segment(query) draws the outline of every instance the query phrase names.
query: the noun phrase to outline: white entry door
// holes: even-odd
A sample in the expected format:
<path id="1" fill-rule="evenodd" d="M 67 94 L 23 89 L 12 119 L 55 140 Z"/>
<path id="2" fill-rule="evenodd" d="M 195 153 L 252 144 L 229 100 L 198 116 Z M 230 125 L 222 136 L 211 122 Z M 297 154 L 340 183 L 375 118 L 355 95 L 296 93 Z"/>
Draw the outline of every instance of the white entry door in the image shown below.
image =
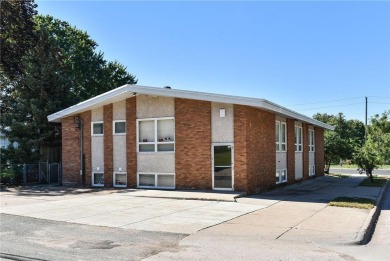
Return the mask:
<path id="1" fill-rule="evenodd" d="M 234 190 L 234 180 L 233 157 L 233 144 L 212 144 L 212 163 L 213 189 L 218 190 Z"/>

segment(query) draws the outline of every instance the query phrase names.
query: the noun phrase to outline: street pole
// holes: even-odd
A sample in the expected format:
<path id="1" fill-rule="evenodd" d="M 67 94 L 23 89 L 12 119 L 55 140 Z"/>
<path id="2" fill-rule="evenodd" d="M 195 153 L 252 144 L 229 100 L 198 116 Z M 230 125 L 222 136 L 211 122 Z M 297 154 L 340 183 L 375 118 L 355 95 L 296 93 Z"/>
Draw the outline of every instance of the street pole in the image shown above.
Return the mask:
<path id="1" fill-rule="evenodd" d="M 365 142 L 367 139 L 367 112 L 368 100 L 367 96 L 365 96 Z"/>

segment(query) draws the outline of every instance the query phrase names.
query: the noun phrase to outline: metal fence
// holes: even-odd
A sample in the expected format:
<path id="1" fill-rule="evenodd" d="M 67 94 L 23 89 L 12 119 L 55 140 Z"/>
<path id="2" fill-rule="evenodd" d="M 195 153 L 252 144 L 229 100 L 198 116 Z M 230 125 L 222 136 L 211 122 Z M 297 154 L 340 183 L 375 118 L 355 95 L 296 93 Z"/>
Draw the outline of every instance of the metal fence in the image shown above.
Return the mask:
<path id="1" fill-rule="evenodd" d="M 37 184 L 41 183 L 52 184 L 57 184 L 62 185 L 62 180 L 61 163 L 40 162 L 37 164 L 13 164 L 1 165 L 1 172 L 5 172 L 12 173 L 5 177 L 5 175 L 1 175 L 3 182 L 7 182 L 13 184 L 18 184 L 22 183 L 26 185 L 31 184 Z"/>

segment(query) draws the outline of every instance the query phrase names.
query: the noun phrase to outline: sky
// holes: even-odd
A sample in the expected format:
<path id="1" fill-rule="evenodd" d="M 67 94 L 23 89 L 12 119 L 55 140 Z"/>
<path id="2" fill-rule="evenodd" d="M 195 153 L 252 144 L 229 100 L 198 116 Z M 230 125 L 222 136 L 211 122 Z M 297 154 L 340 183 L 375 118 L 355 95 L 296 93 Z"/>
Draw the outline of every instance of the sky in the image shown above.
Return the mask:
<path id="1" fill-rule="evenodd" d="M 169 86 L 178 89 L 225 94 L 265 99 L 311 117 L 316 113 L 337 114 L 341 112 L 349 119 L 365 120 L 365 96 L 368 100 L 368 117 L 390 109 L 390 1 L 112 1 L 53 1 L 37 1 L 39 14 L 52 16 L 66 21 L 89 34 L 99 45 L 98 49 L 103 52 L 107 60 L 116 60 L 127 67 L 128 72 L 136 76 L 139 85 L 159 87 Z"/>

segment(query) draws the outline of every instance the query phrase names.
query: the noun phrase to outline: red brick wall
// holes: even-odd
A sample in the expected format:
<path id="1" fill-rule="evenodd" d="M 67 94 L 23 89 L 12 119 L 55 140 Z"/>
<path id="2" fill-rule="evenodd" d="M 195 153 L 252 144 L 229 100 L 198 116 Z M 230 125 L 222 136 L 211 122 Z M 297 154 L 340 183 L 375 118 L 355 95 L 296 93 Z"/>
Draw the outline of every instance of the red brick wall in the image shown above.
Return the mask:
<path id="1" fill-rule="evenodd" d="M 211 157 L 211 102 L 201 101 L 186 99 L 175 98 L 175 160 L 176 164 L 175 168 L 176 182 L 177 189 L 212 189 Z"/>
<path id="2" fill-rule="evenodd" d="M 112 127 L 113 121 L 113 104 L 111 104 L 103 106 L 103 110 L 104 132 L 104 179 L 105 187 L 112 187 L 113 185 L 113 131 Z"/>
<path id="3" fill-rule="evenodd" d="M 137 187 L 137 152 L 136 143 L 137 145 L 136 138 L 136 97 L 126 99 L 126 142 L 127 164 L 127 181 L 129 187 Z"/>
<path id="4" fill-rule="evenodd" d="M 308 124 L 302 123 L 302 127 L 303 137 L 302 136 L 303 142 L 303 180 L 310 178 L 309 173 L 309 139 L 308 128 Z"/>
<path id="5" fill-rule="evenodd" d="M 287 180 L 289 184 L 295 182 L 295 129 L 294 120 L 292 119 L 287 119 L 287 169 L 288 175 Z"/>
<path id="6" fill-rule="evenodd" d="M 76 129 L 76 125 L 74 122 L 74 116 L 62 119 L 62 180 L 64 185 L 74 183 L 79 185 L 83 183 L 80 175 L 80 159 L 79 136 L 79 130 Z"/>
<path id="7" fill-rule="evenodd" d="M 234 141 L 235 139 L 234 164 L 235 190 L 242 190 L 250 193 L 254 193 L 266 190 L 274 186 L 275 182 L 276 157 L 275 148 L 275 115 L 266 111 L 246 106 L 234 105 Z"/>
<path id="8" fill-rule="evenodd" d="M 91 139 L 91 111 L 87 111 L 80 114 L 80 116 L 84 123 L 83 130 L 84 154 L 84 158 L 85 158 L 84 162 L 85 166 L 85 185 L 87 186 L 91 186 L 91 174 L 92 170 Z"/>
<path id="9" fill-rule="evenodd" d="M 234 189 L 238 191 L 247 191 L 248 182 L 247 177 L 248 167 L 247 163 L 248 159 L 247 158 L 248 154 L 247 149 L 247 121 L 248 107 L 239 105 L 234 105 Z"/>
<path id="10" fill-rule="evenodd" d="M 75 185 L 82 185 L 82 178 L 80 174 L 80 130 L 76 128 L 74 116 L 63 118 L 62 123 L 62 180 L 64 185 L 70 184 Z M 84 122 L 84 132 L 83 136 L 84 144 L 85 166 L 85 176 L 86 186 L 90 186 L 91 181 L 91 129 L 90 125 L 91 119 L 91 112 L 87 111 L 79 115 Z"/>
<path id="11" fill-rule="evenodd" d="M 325 163 L 324 156 L 324 129 L 316 127 L 315 128 L 315 154 L 315 172 L 316 176 L 323 176 L 324 174 Z"/>

